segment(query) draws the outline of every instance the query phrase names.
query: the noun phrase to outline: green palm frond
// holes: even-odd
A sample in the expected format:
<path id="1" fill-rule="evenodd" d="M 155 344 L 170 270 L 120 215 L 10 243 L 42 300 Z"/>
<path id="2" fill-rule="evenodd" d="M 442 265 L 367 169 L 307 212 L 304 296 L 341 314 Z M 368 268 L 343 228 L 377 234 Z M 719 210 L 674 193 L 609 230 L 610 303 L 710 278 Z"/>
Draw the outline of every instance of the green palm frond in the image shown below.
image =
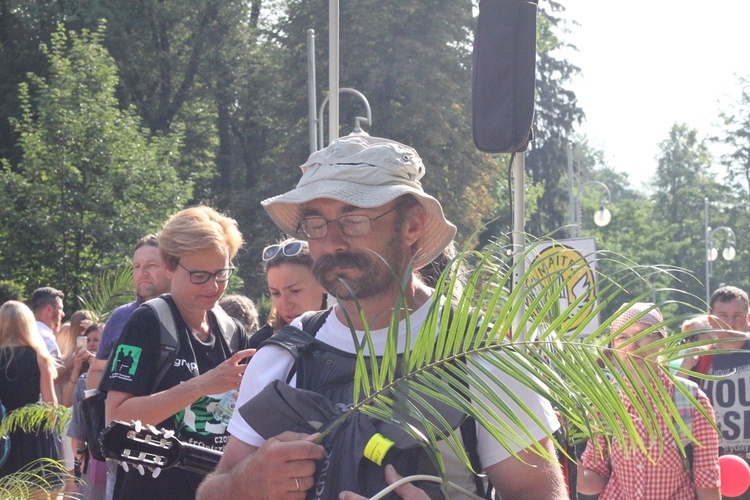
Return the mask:
<path id="1" fill-rule="evenodd" d="M 133 292 L 134 285 L 133 282 L 132 269 L 128 266 L 124 266 L 117 269 L 104 272 L 92 281 L 91 285 L 87 292 L 78 298 L 84 308 L 94 312 L 100 322 L 104 322 L 115 308 L 127 302 L 132 302 L 134 297 Z"/>
<path id="2" fill-rule="evenodd" d="M 61 489 L 70 475 L 66 469 L 60 462 L 47 458 L 42 458 L 31 463 L 15 473 L 0 477 L 0 500 L 14 500 L 26 498 L 32 498 L 41 491 L 48 493 Z M 67 493 L 61 498 L 83 498 L 78 493 Z"/>
<path id="3" fill-rule="evenodd" d="M 64 432 L 72 417 L 72 413 L 71 409 L 61 406 L 55 406 L 48 404 L 33 404 L 15 409 L 7 414 L 0 424 L 0 436 L 18 430 L 22 430 L 26 432 L 49 431 L 54 431 L 58 433 Z"/>
<path id="4" fill-rule="evenodd" d="M 607 346 L 618 333 L 609 331 L 614 317 L 602 318 L 589 336 L 583 333 L 609 304 L 648 302 L 655 296 L 685 297 L 683 301 L 657 301 L 659 308 L 671 303 L 690 308 L 688 296 L 676 289 L 654 289 L 649 285 L 651 277 L 670 278 L 678 287 L 680 280 L 690 277 L 682 270 L 666 266 L 638 266 L 620 255 L 598 251 L 597 260 L 615 270 L 611 276 L 598 275 L 587 296 L 570 297 L 572 281 L 581 277 L 570 271 L 585 265 L 586 256 L 568 262 L 564 269 L 545 267 L 535 259 L 541 240 L 529 244 L 523 254 L 514 258 L 509 245 L 498 242 L 482 252 L 465 251 L 457 256 L 438 282 L 431 309 L 410 350 L 406 349 L 400 360 L 396 353 L 399 317 L 409 316 L 402 297 L 395 306 L 386 351 L 381 359 L 366 356 L 374 344 L 367 328 L 359 345 L 352 412 L 357 411 L 398 426 L 421 442 L 440 471 L 442 462 L 437 442 L 444 439 L 469 468 L 460 439 L 435 408 L 435 401 L 463 411 L 487 429 L 515 457 L 514 449 L 530 447 L 536 454 L 553 460 L 528 429 L 514 430 L 508 423 L 520 423 L 518 411 L 544 428 L 541 418 L 503 382 L 509 377 L 550 401 L 565 423 L 567 434 L 587 439 L 603 434 L 625 449 L 646 451 L 644 440 L 635 430 L 635 420 L 646 421 L 648 437 L 659 436 L 656 414 L 673 416 L 669 429 L 679 443 L 679 431 L 687 431 L 664 386 L 658 381 L 657 370 L 674 380 L 667 363 L 680 357 L 681 349 L 702 343 L 677 346 L 671 337 L 660 342 L 663 352 L 655 368 L 631 377 Z M 634 342 L 661 327 L 673 325 L 685 317 L 675 317 L 634 336 Z M 618 394 L 621 389 L 631 399 L 635 415 L 630 415 Z M 459 277 L 466 281 L 461 295 L 452 301 Z M 631 290 L 648 290 L 628 301 L 622 300 Z M 563 308 L 559 298 L 566 293 L 571 299 Z M 423 422 L 423 430 L 418 431 L 409 422 Z"/>

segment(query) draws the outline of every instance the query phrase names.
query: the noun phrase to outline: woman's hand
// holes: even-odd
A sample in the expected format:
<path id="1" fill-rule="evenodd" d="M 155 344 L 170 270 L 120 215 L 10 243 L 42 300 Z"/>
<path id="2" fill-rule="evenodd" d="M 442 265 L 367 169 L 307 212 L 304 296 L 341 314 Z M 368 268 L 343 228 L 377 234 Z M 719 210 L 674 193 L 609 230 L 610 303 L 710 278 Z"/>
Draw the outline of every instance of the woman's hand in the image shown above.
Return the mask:
<path id="1" fill-rule="evenodd" d="M 218 394 L 239 388 L 247 364 L 241 361 L 254 355 L 257 349 L 246 349 L 248 350 L 239 351 L 216 367 L 194 380 L 200 380 L 199 384 L 205 394 Z"/>
<path id="2" fill-rule="evenodd" d="M 80 376 L 82 367 L 84 363 L 93 361 L 94 354 L 84 348 L 78 348 L 75 353 L 73 357 L 73 366 L 71 374 L 71 379 L 75 380 Z"/>

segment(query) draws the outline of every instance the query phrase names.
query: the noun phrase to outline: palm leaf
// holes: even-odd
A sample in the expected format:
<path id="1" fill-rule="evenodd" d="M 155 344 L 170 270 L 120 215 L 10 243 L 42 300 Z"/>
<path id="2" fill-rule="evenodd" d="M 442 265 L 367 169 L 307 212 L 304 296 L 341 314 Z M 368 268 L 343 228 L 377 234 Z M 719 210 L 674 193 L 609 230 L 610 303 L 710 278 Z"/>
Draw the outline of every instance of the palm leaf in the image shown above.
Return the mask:
<path id="1" fill-rule="evenodd" d="M 47 432 L 52 431 L 62 434 L 66 429 L 72 417 L 72 410 L 63 406 L 54 406 L 46 403 L 44 404 L 31 404 L 16 409 L 10 412 L 4 417 L 0 423 L 0 435 L 4 435 L 10 432 L 20 430 L 31 433 L 42 431 Z"/>
<path id="2" fill-rule="evenodd" d="M 0 500 L 13 500 L 25 498 L 32 498 L 40 491 L 48 493 L 61 488 L 71 476 L 66 469 L 60 462 L 47 458 L 43 458 L 30 463 L 20 470 L 0 478 Z M 65 493 L 61 498 L 83 498 L 78 493 Z"/>
<path id="3" fill-rule="evenodd" d="M 434 399 L 466 413 L 489 431 L 508 452 L 517 457 L 513 449 L 530 447 L 534 452 L 550 460 L 554 460 L 527 429 L 514 430 L 509 424 L 520 424 L 519 411 L 544 429 L 539 416 L 504 383 L 507 378 L 522 384 L 551 402 L 566 424 L 567 433 L 580 439 L 604 435 L 626 450 L 646 452 L 644 438 L 635 431 L 635 420 L 646 421 L 648 438 L 659 436 L 656 414 L 670 416 L 669 430 L 679 443 L 679 430 L 686 431 L 677 411 L 657 377 L 657 369 L 674 381 L 667 362 L 679 358 L 679 350 L 672 339 L 662 341 L 665 356 L 654 369 L 632 377 L 617 359 L 609 356 L 609 342 L 619 333 L 609 329 L 614 317 L 603 319 L 590 336 L 581 333 L 608 304 L 621 304 L 625 293 L 635 289 L 648 290 L 628 301 L 628 305 L 650 300 L 654 295 L 684 297 L 681 306 L 690 307 L 684 294 L 677 289 L 651 289 L 649 277 L 669 278 L 676 284 L 689 275 L 679 269 L 662 266 L 639 266 L 619 255 L 601 251 L 596 256 L 614 270 L 611 276 L 597 275 L 598 289 L 592 291 L 598 302 L 592 308 L 582 308 L 581 296 L 562 309 L 558 298 L 571 284 L 570 268 L 585 265 L 585 257 L 570 263 L 568 269 L 542 269 L 535 259 L 540 241 L 534 242 L 514 258 L 509 246 L 498 241 L 481 253 L 466 251 L 459 254 L 440 278 L 428 316 L 418 334 L 413 349 L 402 354 L 400 374 L 395 350 L 399 316 L 409 318 L 402 295 L 395 305 L 386 352 L 381 359 L 369 355 L 373 344 L 368 327 L 361 343 L 351 331 L 359 351 L 354 390 L 355 403 L 347 416 L 355 410 L 398 426 L 419 440 L 444 477 L 437 441 L 445 440 L 469 468 L 460 439 L 429 402 Z M 668 327 L 682 320 L 681 316 L 647 329 L 632 340 L 636 341 L 662 326 Z M 460 273 L 467 283 L 457 300 L 451 300 Z M 632 401 L 635 415 L 628 412 L 618 393 L 622 390 Z M 415 432 L 408 421 L 423 421 L 425 432 Z M 484 399 L 473 398 L 469 387 Z M 662 308 L 675 300 L 656 303 Z M 521 276 L 512 287 L 514 273 Z M 472 271 L 460 271 L 468 263 Z"/>
<path id="4" fill-rule="evenodd" d="M 83 295 L 78 298 L 84 308 L 93 312 L 100 322 L 105 322 L 113 310 L 117 307 L 133 300 L 133 282 L 132 269 L 128 266 L 124 266 L 114 270 L 105 271 L 92 281 L 90 288 Z"/>

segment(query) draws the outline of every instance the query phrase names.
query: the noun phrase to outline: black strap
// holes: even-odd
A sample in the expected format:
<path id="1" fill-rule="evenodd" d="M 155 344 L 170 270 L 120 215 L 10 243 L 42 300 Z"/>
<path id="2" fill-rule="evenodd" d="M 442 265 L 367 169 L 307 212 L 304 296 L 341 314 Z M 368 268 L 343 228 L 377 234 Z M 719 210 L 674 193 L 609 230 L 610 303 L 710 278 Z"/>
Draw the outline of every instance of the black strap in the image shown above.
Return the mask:
<path id="1" fill-rule="evenodd" d="M 467 417 L 461 425 L 460 430 L 464 448 L 468 456 L 473 472 L 477 495 L 489 499 L 492 491 L 491 484 L 485 492 L 485 486 L 483 478 L 479 474 L 482 469 L 481 463 L 478 452 L 478 445 L 476 423 L 475 419 L 471 417 Z"/>

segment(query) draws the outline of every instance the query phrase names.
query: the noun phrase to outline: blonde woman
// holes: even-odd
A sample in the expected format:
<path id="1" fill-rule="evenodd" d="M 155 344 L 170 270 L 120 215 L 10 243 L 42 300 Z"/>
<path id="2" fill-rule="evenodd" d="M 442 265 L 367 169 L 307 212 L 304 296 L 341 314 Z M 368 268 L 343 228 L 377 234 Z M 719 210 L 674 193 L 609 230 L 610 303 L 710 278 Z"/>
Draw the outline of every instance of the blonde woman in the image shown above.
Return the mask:
<path id="1" fill-rule="evenodd" d="M 41 337 L 37 332 L 34 315 L 26 305 L 17 301 L 7 301 L 0 308 L 0 398 L 9 412 L 27 405 L 36 404 L 39 400 L 57 406 L 57 400 L 54 390 L 53 381 L 57 374 L 56 366 Z M 0 470 L 0 477 L 13 473 L 35 460 L 46 457 L 57 459 L 57 452 L 53 445 L 50 434 L 26 433 L 22 431 L 15 431 L 10 434 L 11 448 L 9 459 Z"/>
<path id="2" fill-rule="evenodd" d="M 224 393 L 238 389 L 246 365 L 241 363 L 254 351 L 245 350 L 249 339 L 243 326 L 235 320 L 232 346 L 225 338 L 219 321 L 226 313 L 216 307 L 234 270 L 232 260 L 243 242 L 236 221 L 204 205 L 179 211 L 166 222 L 159 236 L 159 247 L 162 269 L 171 282 L 171 293 L 152 301 L 166 301 L 172 314 L 179 340 L 175 358 L 156 387 L 152 386 L 160 367 L 159 326 L 159 318 L 147 302 L 134 311 L 125 325 L 103 378 L 109 389 L 106 404 L 107 420 L 137 420 L 163 428 L 174 430 L 176 437 L 182 441 L 221 451 L 228 439 L 226 425 L 213 412 Z M 177 468 L 166 469 L 156 478 L 149 474 L 142 476 L 132 468 L 127 473 L 120 467 L 115 484 L 114 499 L 142 499 L 145 491 L 159 492 L 161 499 L 189 499 L 193 497 L 203 475 Z"/>

